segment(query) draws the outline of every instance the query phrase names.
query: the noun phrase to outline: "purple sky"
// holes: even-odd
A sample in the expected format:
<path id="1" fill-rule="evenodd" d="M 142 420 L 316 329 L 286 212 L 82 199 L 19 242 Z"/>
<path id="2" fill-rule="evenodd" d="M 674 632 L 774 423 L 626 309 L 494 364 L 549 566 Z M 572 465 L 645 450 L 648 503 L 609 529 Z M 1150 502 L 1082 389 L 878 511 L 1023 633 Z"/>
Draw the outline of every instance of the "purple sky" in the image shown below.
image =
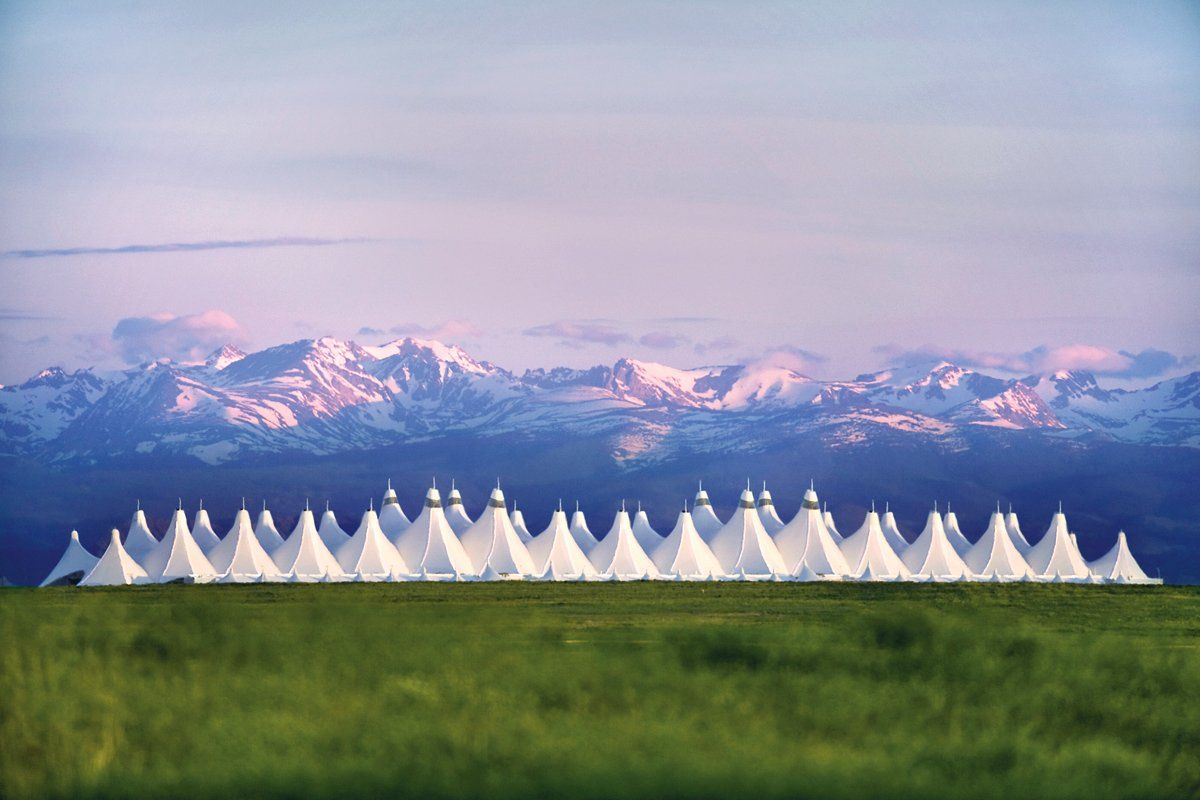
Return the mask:
<path id="1" fill-rule="evenodd" d="M 48 364 L 113 366 L 155 355 L 186 357 L 227 338 L 252 348 L 324 333 L 376 342 L 404 333 L 442 338 L 507 367 L 608 362 L 624 354 L 682 365 L 744 360 L 774 351 L 819 376 L 847 376 L 895 359 L 940 354 L 1011 371 L 1078 365 L 1140 378 L 1183 370 L 1200 350 L 1200 17 L 1194 3 L 731 3 L 373 4 L 341 15 L 328 4 L 127 4 L 101 12 L 95 4 L 29 4 L 0 11 L 0 260 L 0 383 L 16 382 Z"/>

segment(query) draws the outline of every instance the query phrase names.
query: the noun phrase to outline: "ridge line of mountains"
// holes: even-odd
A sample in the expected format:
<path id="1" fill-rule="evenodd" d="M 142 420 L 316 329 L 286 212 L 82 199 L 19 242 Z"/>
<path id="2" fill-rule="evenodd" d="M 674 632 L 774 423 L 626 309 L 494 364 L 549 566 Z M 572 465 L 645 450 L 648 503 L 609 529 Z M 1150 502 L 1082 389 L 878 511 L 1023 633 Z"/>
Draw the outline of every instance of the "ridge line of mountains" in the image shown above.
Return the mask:
<path id="1" fill-rule="evenodd" d="M 844 381 L 818 381 L 786 367 L 755 364 L 680 369 L 622 357 L 610 367 L 534 369 L 519 375 L 471 356 L 458 346 L 409 337 L 373 347 L 327 337 L 280 345 L 249 354 L 227 344 L 201 363 L 154 361 L 121 371 L 47 369 L 22 384 L 0 388 L 0 455 L 25 457 L 48 464 L 93 464 L 116 458 L 160 456 L 217 464 L 270 454 L 296 452 L 323 455 L 466 434 L 473 437 L 524 432 L 554 436 L 600 436 L 618 466 L 650 463 L 683 453 L 753 452 L 797 436 L 818 437 L 826 448 L 852 448 L 901 436 L 951 451 L 967 449 L 972 436 L 1034 435 L 1081 444 L 1105 442 L 1200 448 L 1200 371 L 1135 390 L 1102 387 L 1091 372 L 1072 371 L 1005 379 L 945 362 L 890 368 Z"/>

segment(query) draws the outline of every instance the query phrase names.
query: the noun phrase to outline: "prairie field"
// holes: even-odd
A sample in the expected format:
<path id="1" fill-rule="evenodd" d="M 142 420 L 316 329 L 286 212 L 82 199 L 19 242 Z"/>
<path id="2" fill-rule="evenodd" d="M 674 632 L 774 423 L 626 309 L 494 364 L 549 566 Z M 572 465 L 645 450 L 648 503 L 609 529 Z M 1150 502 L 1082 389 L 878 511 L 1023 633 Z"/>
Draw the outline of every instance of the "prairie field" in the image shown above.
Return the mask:
<path id="1" fill-rule="evenodd" d="M 636 584 L 411 584 L 383 585 L 159 586 L 106 590 L 0 590 L 0 797 L 342 797 L 356 795 L 407 797 L 1155 797 L 1200 795 L 1200 588 L 1036 585 Z"/>

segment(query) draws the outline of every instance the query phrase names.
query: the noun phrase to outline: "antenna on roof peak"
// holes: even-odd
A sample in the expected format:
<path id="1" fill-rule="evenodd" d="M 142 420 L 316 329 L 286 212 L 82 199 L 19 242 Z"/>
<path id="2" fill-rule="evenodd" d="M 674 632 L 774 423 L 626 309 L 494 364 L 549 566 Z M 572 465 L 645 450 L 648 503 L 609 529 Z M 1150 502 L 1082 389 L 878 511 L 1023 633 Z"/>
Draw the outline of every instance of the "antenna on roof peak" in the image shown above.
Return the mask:
<path id="1" fill-rule="evenodd" d="M 702 479 L 698 479 L 698 491 L 703 491 Z"/>
<path id="2" fill-rule="evenodd" d="M 369 511 L 373 511 L 373 497 L 369 497 Z"/>
<path id="3" fill-rule="evenodd" d="M 1001 504 L 1000 500 L 997 500 L 996 509 L 997 507 L 997 514 L 1001 513 Z"/>
<path id="4" fill-rule="evenodd" d="M 637 505 L 637 509 L 640 513 L 642 509 L 642 503 L 639 498 Z"/>
<path id="5" fill-rule="evenodd" d="M 875 503 L 874 499 L 872 499 L 871 504 L 871 513 L 876 513 Z"/>
<path id="6" fill-rule="evenodd" d="M 327 513 L 330 509 L 330 503 L 329 499 L 327 499 L 325 505 L 325 509 Z"/>
<path id="7" fill-rule="evenodd" d="M 1062 503 L 1061 498 L 1058 502 L 1058 513 L 1060 514 L 1064 513 L 1062 511 Z"/>
<path id="8" fill-rule="evenodd" d="M 308 497 L 306 497 L 305 511 L 310 511 L 310 501 Z"/>
<path id="9" fill-rule="evenodd" d="M 200 498 L 199 503 L 199 509 L 202 510 L 203 510 L 203 498 Z"/>
<path id="10" fill-rule="evenodd" d="M 242 510 L 246 510 L 246 501 L 244 495 L 242 498 Z"/>
<path id="11" fill-rule="evenodd" d="M 747 477 L 746 482 L 746 490 L 749 491 L 751 490 L 751 481 L 749 477 Z"/>
<path id="12" fill-rule="evenodd" d="M 624 498 L 622 498 L 621 505 L 621 512 L 626 512 L 626 502 Z"/>
<path id="13" fill-rule="evenodd" d="M 454 491 L 456 487 L 456 480 L 453 476 L 452 479 L 452 483 L 451 490 Z"/>
<path id="14" fill-rule="evenodd" d="M 558 500 L 558 511 L 561 512 L 563 511 L 563 502 L 561 496 Z"/>
<path id="15" fill-rule="evenodd" d="M 810 477 L 810 490 L 816 491 L 815 490 L 815 483 L 814 479 Z"/>
<path id="16" fill-rule="evenodd" d="M 684 513 L 688 513 L 688 501 L 686 497 L 686 495 L 683 502 L 683 509 Z"/>
<path id="17" fill-rule="evenodd" d="M 265 512 L 267 509 L 267 502 L 265 498 L 263 498 L 262 505 L 262 510 Z"/>
<path id="18" fill-rule="evenodd" d="M 432 476 L 432 488 L 434 489 L 438 488 L 436 486 L 436 476 Z"/>
<path id="19" fill-rule="evenodd" d="M 933 510 L 935 514 L 938 513 L 938 501 L 935 499 L 933 506 Z"/>
<path id="20" fill-rule="evenodd" d="M 575 502 L 575 511 L 578 512 L 579 510 L 579 502 L 577 499 Z"/>
<path id="21" fill-rule="evenodd" d="M 387 488 L 390 492 L 392 489 L 391 479 L 389 477 L 387 480 Z"/>
<path id="22" fill-rule="evenodd" d="M 177 506 L 178 510 L 182 510 L 182 501 L 180 496 L 178 499 L 177 497 L 178 504 Z"/>
<path id="23" fill-rule="evenodd" d="M 137 511 L 141 511 L 140 498 L 138 498 L 136 502 L 136 509 Z"/>
<path id="24" fill-rule="evenodd" d="M 767 491 L 767 484 L 765 480 L 762 483 L 762 491 L 765 492 Z"/>
<path id="25" fill-rule="evenodd" d="M 890 501 L 885 501 L 885 514 L 890 513 Z"/>

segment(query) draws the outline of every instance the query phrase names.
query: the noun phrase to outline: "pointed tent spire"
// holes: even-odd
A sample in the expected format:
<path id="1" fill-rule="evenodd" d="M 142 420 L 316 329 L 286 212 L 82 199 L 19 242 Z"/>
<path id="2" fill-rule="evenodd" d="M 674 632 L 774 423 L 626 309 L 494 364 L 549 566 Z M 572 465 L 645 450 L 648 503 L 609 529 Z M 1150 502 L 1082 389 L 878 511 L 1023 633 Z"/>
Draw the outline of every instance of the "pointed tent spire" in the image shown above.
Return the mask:
<path id="1" fill-rule="evenodd" d="M 373 497 L 369 497 L 369 510 L 373 511 L 374 510 L 373 505 Z"/>
<path id="2" fill-rule="evenodd" d="M 182 501 L 181 497 L 177 497 L 177 510 L 182 510 Z"/>
<path id="3" fill-rule="evenodd" d="M 246 500 L 244 496 L 243 496 L 241 500 L 242 511 L 246 509 Z M 201 507 L 202 509 L 202 504 Z"/>
<path id="4" fill-rule="evenodd" d="M 563 502 L 561 496 L 558 500 L 558 511 L 563 511 Z"/>
<path id="5" fill-rule="evenodd" d="M 816 491 L 815 490 L 815 483 L 814 479 L 810 476 L 810 490 Z"/>
<path id="6" fill-rule="evenodd" d="M 204 502 L 203 498 L 200 498 L 199 503 L 199 509 L 202 510 L 204 509 Z"/>
<path id="7" fill-rule="evenodd" d="M 387 478 L 387 490 L 391 492 L 392 488 L 391 478 Z"/>

